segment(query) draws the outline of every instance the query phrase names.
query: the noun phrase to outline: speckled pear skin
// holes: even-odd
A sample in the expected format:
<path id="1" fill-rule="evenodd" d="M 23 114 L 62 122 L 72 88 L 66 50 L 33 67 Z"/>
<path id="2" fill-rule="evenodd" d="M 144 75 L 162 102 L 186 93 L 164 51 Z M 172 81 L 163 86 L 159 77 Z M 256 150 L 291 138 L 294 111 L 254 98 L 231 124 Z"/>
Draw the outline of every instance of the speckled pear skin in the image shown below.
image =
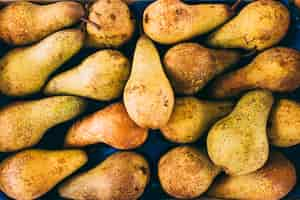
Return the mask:
<path id="1" fill-rule="evenodd" d="M 100 50 L 86 58 L 82 63 L 77 66 L 54 77 L 48 82 L 43 92 L 48 95 L 59 95 L 63 94 L 80 96 L 102 101 L 107 101 L 115 99 L 121 96 L 126 83 L 129 77 L 130 71 L 130 64 L 127 58 L 120 52 L 116 50 Z"/>
<path id="2" fill-rule="evenodd" d="M 271 126 L 268 132 L 269 140 L 272 145 L 280 147 L 290 147 L 296 145 L 300 143 L 300 104 L 292 100 L 286 99 L 280 99 L 272 109 L 272 113 L 270 118 L 270 122 Z"/>
<path id="3" fill-rule="evenodd" d="M 179 0 L 158 0 L 149 5 L 145 10 L 143 16 L 143 28 L 146 34 L 153 40 L 159 43 L 166 44 L 173 44 L 182 41 L 187 40 L 193 37 L 204 34 L 212 30 L 226 22 L 229 18 L 230 19 L 233 13 L 228 5 L 224 4 L 200 4 L 190 5 L 186 4 Z"/>
<path id="4" fill-rule="evenodd" d="M 214 179 L 220 172 L 220 168 L 214 165 L 209 159 L 207 153 L 203 150 L 199 150 L 193 147 L 189 146 L 181 146 L 172 149 L 162 156 L 159 161 L 158 166 L 158 174 L 161 185 L 164 191 L 173 197 L 181 199 L 190 199 L 198 197 L 206 191 L 212 183 Z"/>
<path id="5" fill-rule="evenodd" d="M 66 27 L 70 26 L 78 22 L 80 18 L 84 16 L 84 10 L 81 4 L 77 2 L 67 1 L 63 1 L 55 3 L 44 5 L 40 5 L 24 1 L 17 1 L 7 6 L 0 11 L 0 38 L 7 43 L 11 45 L 27 45 L 38 41 L 42 39 L 48 35 Z"/>
<path id="6" fill-rule="evenodd" d="M 142 145 L 146 140 L 148 136 L 148 130 L 143 128 L 138 127 L 130 118 L 127 112 L 123 103 L 119 102 L 110 105 L 90 115 L 85 117 L 81 120 L 72 125 L 67 134 L 65 140 L 65 145 L 69 147 L 81 147 L 86 146 L 92 144 L 100 143 L 104 143 L 118 149 L 131 149 L 136 148 Z"/>
<path id="7" fill-rule="evenodd" d="M 134 200 L 139 199 L 150 179 L 150 171 L 148 163 L 144 158 L 144 157 L 134 152 L 119 152 L 110 156 L 96 167 L 88 171 L 67 180 L 59 189 L 59 193 L 61 197 L 69 199 L 83 200 L 87 199 L 100 200 L 110 200 L 114 199 L 121 200 Z"/>
<path id="8" fill-rule="evenodd" d="M 225 116 L 231 112 L 233 108 L 233 102 L 217 102 L 200 100 L 194 97 L 179 97 L 175 99 L 175 105 L 171 116 L 167 124 L 160 129 L 163 135 L 167 140 L 178 143 L 191 143 L 197 141 L 210 127 L 215 122 L 219 119 Z"/>
<path id="9" fill-rule="evenodd" d="M 267 131 L 266 129 L 268 117 L 273 103 L 273 98 L 271 92 L 264 90 L 256 90 L 246 93 L 239 101 L 233 111 L 229 115 L 215 123 L 208 133 L 207 142 L 207 147 L 210 158 L 216 165 L 222 167 L 227 174 L 234 175 L 242 175 L 250 173 L 262 167 L 268 159 L 269 151 L 269 146 L 267 136 Z"/>
<path id="10" fill-rule="evenodd" d="M 290 15 L 288 10 L 280 1 L 270 0 L 260 0 L 248 4 L 237 16 L 217 30 L 210 35 L 209 36 L 206 42 L 206 44 L 213 47 L 224 48 L 240 48 L 248 50 L 262 50 L 273 46 L 279 42 L 287 33 L 289 28 L 290 22 Z"/>
<path id="11" fill-rule="evenodd" d="M 78 97 L 66 96 L 59 96 L 55 97 L 52 97 L 35 100 L 19 101 L 10 104 L 0 109 L 0 152 L 7 152 L 14 151 L 30 147 L 38 143 L 48 129 L 56 125 L 71 119 L 82 113 L 85 109 L 87 103 L 82 99 Z"/>
<path id="12" fill-rule="evenodd" d="M 141 127 L 146 128 L 158 129 L 167 123 L 171 115 L 174 104 L 174 94 L 170 83 L 164 71 L 157 49 L 151 40 L 145 36 L 141 36 L 137 42 L 133 60 L 132 70 L 128 81 L 126 84 L 124 91 L 124 103 L 127 111 L 132 120 Z"/>
<path id="13" fill-rule="evenodd" d="M 212 97 L 217 98 L 225 98 L 237 96 L 246 91 L 252 89 L 259 88 L 263 89 L 267 89 L 274 92 L 292 92 L 300 86 L 300 52 L 296 50 L 290 48 L 282 47 L 276 47 L 267 50 L 257 55 L 251 63 L 237 70 L 221 76 L 214 81 L 208 91 Z"/>
<path id="14" fill-rule="evenodd" d="M 249 174 L 240 176 L 232 176 L 224 175 L 216 179 L 214 183 L 210 188 L 208 192 L 208 196 L 225 199 L 236 199 L 267 200 L 276 200 L 281 199 L 289 193 L 292 190 L 296 183 L 296 170 L 292 162 L 290 162 L 282 153 L 275 151 L 270 152 L 270 157 L 266 164 L 258 170 Z"/>
<path id="15" fill-rule="evenodd" d="M 47 37 L 41 41 L 31 46 L 18 48 L 9 51 L 5 56 L 0 59 L 0 92 L 9 96 L 27 96 L 39 92 L 46 82 L 49 76 L 65 62 L 78 52 L 83 45 L 84 41 L 84 33 L 77 29 L 67 29 L 65 30 L 59 31 Z"/>
<path id="16" fill-rule="evenodd" d="M 85 164 L 88 158 L 85 152 L 81 150 L 47 150 L 34 149 L 30 150 L 25 150 L 18 153 L 7 158 L 0 163 L 0 188 L 5 194 L 14 199 L 18 199 L 27 200 L 36 199 L 52 189 L 57 184 Z"/>

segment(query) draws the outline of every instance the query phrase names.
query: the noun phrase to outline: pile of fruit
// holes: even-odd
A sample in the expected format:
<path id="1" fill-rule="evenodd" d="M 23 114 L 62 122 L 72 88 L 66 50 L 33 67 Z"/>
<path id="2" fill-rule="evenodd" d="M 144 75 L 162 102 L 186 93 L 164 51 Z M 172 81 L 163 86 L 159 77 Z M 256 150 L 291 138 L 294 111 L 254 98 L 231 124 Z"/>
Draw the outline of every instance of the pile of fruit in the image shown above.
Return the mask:
<path id="1" fill-rule="evenodd" d="M 276 45 L 287 35 L 290 25 L 290 11 L 278 0 L 260 0 L 249 3 L 237 12 L 238 2 L 232 6 L 218 3 L 187 4 L 177 0 L 158 0 L 153 2 L 144 10 L 141 24 L 137 24 L 127 2 L 120 0 L 97 0 L 87 3 L 72 1 L 60 1 L 56 3 L 42 4 L 20 1 L 7 4 L 0 9 L 0 39 L 9 49 L 0 59 L 0 93 L 12 101 L 0 108 L 0 152 L 6 152 L 10 155 L 0 162 L 0 190 L 12 199 L 38 199 L 59 184 L 58 193 L 62 198 L 84 200 L 134 200 L 141 197 L 150 180 L 150 163 L 143 155 L 133 151 L 145 143 L 151 130 L 159 130 L 165 139 L 179 145 L 162 154 L 157 165 L 159 182 L 165 193 L 175 198 L 188 199 L 206 196 L 219 198 L 276 200 L 285 197 L 296 184 L 296 171 L 294 166 L 276 147 L 290 147 L 300 143 L 300 104 L 288 98 L 274 98 L 274 94 L 286 94 L 295 91 L 300 85 L 300 52 L 294 49 Z M 63 147 L 56 150 L 35 148 L 49 129 L 71 120 L 75 121 L 66 133 Z M 85 148 L 100 142 L 121 151 L 113 154 L 92 169 L 81 170 L 89 160 Z M 130 41 L 135 33 L 139 34 L 131 60 L 119 48 Z M 62 65 L 86 49 L 90 49 L 90 54 L 75 65 L 61 71 Z M 106 107 L 87 112 L 87 108 L 91 100 L 108 103 Z M 160 56 L 155 43 L 165 46 L 168 50 Z M 239 61 L 247 59 L 253 54 L 255 58 L 242 67 Z M 201 35 L 201 44 L 190 40 Z M 198 145 L 194 142 L 205 140 L 204 145 Z"/>

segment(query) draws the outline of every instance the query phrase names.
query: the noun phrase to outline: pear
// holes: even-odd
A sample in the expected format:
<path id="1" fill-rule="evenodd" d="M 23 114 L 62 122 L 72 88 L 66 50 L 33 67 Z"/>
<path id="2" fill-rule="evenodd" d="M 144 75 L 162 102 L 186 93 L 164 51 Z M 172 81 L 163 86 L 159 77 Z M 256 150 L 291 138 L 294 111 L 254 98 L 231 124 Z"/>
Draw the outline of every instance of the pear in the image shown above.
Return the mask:
<path id="1" fill-rule="evenodd" d="M 164 57 L 164 63 L 167 74 L 171 82 L 175 92 L 178 94 L 191 95 L 196 93 L 204 87 L 213 77 L 227 69 L 239 61 L 240 57 L 240 53 L 236 51 L 230 50 L 218 50 L 205 48 L 205 47 L 196 43 L 182 43 L 177 45 L 176 45 L 168 50 Z"/>
<path id="2" fill-rule="evenodd" d="M 173 44 L 182 41 L 187 40 L 193 37 L 207 33 L 226 22 L 229 18 L 230 19 L 233 13 L 228 5 L 224 4 L 198 4 L 190 5 L 186 4 L 179 0 L 157 0 L 148 6 L 145 10 L 143 16 L 143 27 L 146 34 L 153 40 L 159 43 L 166 44 Z"/>
<path id="3" fill-rule="evenodd" d="M 242 175 L 250 173 L 262 167 L 268 159 L 269 151 L 269 144 L 268 144 L 266 128 L 268 117 L 273 102 L 273 98 L 271 92 L 260 90 L 252 91 L 246 94 L 241 98 L 232 112 L 227 116 L 216 123 L 209 131 L 207 139 L 207 147 L 210 158 L 216 165 L 222 167 L 228 175 Z"/>
<path id="4" fill-rule="evenodd" d="M 17 101 L 6 106 L 0 109 L 0 152 L 6 152 L 19 150 L 28 147 L 30 147 L 38 143 L 48 129 L 56 125 L 71 119 L 83 112 L 86 106 L 86 102 L 82 99 L 78 97 L 64 96 L 58 96 L 56 97 L 51 97 L 38 100 Z"/>
<path id="5" fill-rule="evenodd" d="M 270 122 L 271 126 L 268 132 L 269 140 L 272 145 L 280 147 L 288 147 L 299 144 L 300 142 L 300 104 L 297 102 L 291 100 L 285 99 L 280 99 L 274 107 L 272 111 Z"/>
<path id="6" fill-rule="evenodd" d="M 84 151 L 78 150 L 40 150 L 36 149 L 34 150 L 25 150 L 9 157 L 0 163 L 0 189 L 8 196 L 14 199 L 30 200 L 38 198 L 53 188 L 57 184 L 82 166 L 87 162 L 87 156 Z"/>
<path id="7" fill-rule="evenodd" d="M 76 2 L 68 1 L 63 1 L 55 3 L 44 5 L 40 5 L 24 1 L 17 1 L 10 4 L 4 8 L 0 12 L 0 38 L 7 43 L 11 45 L 25 45 L 33 43 L 38 41 L 50 34 L 55 32 L 61 29 L 72 25 L 78 22 L 80 18 L 84 16 L 84 10 L 80 3 Z"/>
<path id="8" fill-rule="evenodd" d="M 261 88 L 270 90 L 274 92 L 291 92 L 300 86 L 300 52 L 296 50 L 290 48 L 280 47 L 275 47 L 267 50 L 261 53 L 249 64 L 237 70 L 224 75 L 216 79 L 209 90 L 210 95 L 215 98 L 223 98 L 236 96 L 241 94 L 241 93 L 250 89 Z"/>
<path id="9" fill-rule="evenodd" d="M 47 37 L 38 43 L 31 46 L 13 49 L 0 59 L 0 92 L 9 96 L 24 96 L 39 92 L 44 85 L 50 75 L 64 63 L 79 51 L 83 44 L 84 40 L 84 35 L 80 30 L 74 29 L 69 29 L 57 32 Z"/>
<path id="10" fill-rule="evenodd" d="M 187 146 L 181 146 L 172 149 L 160 158 L 158 166 L 158 174 L 161 185 L 164 191 L 173 197 L 183 199 L 189 199 L 198 197 L 205 192 L 212 183 L 214 179 L 220 172 L 220 168 L 214 165 L 209 159 L 206 152 L 203 150 L 199 150 L 193 147 Z"/>
<path id="11" fill-rule="evenodd" d="M 276 200 L 281 199 L 288 194 L 296 184 L 296 170 L 292 162 L 291 162 L 280 152 L 273 151 L 270 153 L 270 157 L 267 163 L 260 169 L 256 171 L 246 175 L 236 176 L 232 176 L 224 175 L 217 179 L 208 191 L 208 195 L 212 197 L 228 199 L 245 199 L 268 200 Z"/>
<path id="12" fill-rule="evenodd" d="M 49 95 L 64 94 L 81 96 L 91 98 L 97 100 L 108 101 L 117 98 L 121 96 L 126 82 L 129 76 L 130 70 L 130 65 L 128 60 L 123 54 L 118 51 L 114 50 L 101 50 L 91 55 L 84 60 L 81 64 L 74 68 L 60 74 L 56 76 L 48 82 L 43 92 Z"/>
<path id="13" fill-rule="evenodd" d="M 173 142 L 180 143 L 189 143 L 194 142 L 200 138 L 209 128 L 215 122 L 226 115 L 231 112 L 233 107 L 233 103 L 229 102 L 211 102 L 198 99 L 194 97 L 182 97 L 175 99 L 175 104 L 173 112 L 167 124 L 160 129 L 165 138 Z"/>
<path id="14" fill-rule="evenodd" d="M 59 189 L 59 193 L 63 198 L 81 200 L 87 199 L 100 200 L 110 200 L 114 199 L 119 200 L 136 200 L 142 195 L 147 184 L 150 178 L 150 170 L 147 161 L 139 154 L 132 152 L 119 152 L 110 156 L 100 164 L 94 168 L 88 171 L 78 175 L 66 181 Z"/>
<path id="15" fill-rule="evenodd" d="M 124 91 L 124 104 L 129 115 L 140 127 L 156 129 L 165 125 L 169 119 L 171 115 L 174 103 L 174 94 L 171 85 L 164 72 L 157 50 L 151 40 L 144 36 L 142 36 L 137 43 L 134 55 L 132 70 Z"/>
<path id="16" fill-rule="evenodd" d="M 237 16 L 217 30 L 210 35 L 209 36 L 206 42 L 209 46 L 223 48 L 240 48 L 248 50 L 262 50 L 273 46 L 279 42 L 287 33 L 289 28 L 290 22 L 290 15 L 288 10 L 280 1 L 272 0 L 261 0 L 257 1 L 254 1 L 243 8 Z"/>
<path id="17" fill-rule="evenodd" d="M 102 48 L 107 47 L 119 47 L 127 42 L 133 35 L 135 28 L 135 22 L 128 6 L 125 1 L 121 0 L 95 0 L 91 5 L 89 9 L 88 20 L 89 20 L 86 25 L 87 35 L 86 47 Z"/>
<path id="18" fill-rule="evenodd" d="M 102 142 L 111 146 L 118 149 L 131 149 L 136 148 L 141 145 L 145 142 L 148 136 L 148 130 L 143 128 L 138 127 L 130 118 L 127 112 L 123 103 L 119 102 L 108 106 L 90 115 L 75 123 L 70 129 L 67 134 L 65 141 L 66 146 L 76 147 L 80 147 L 88 145 Z"/>

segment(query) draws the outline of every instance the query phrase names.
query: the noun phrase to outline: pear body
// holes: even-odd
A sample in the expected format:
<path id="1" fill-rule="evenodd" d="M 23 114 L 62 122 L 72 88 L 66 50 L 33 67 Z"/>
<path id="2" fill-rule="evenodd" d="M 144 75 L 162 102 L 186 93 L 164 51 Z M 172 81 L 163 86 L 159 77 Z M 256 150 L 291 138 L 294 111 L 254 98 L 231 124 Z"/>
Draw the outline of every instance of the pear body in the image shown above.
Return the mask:
<path id="1" fill-rule="evenodd" d="M 87 35 L 87 39 L 86 43 L 87 47 L 100 48 L 115 47 L 119 47 L 126 43 L 133 35 L 135 28 L 135 22 L 128 6 L 125 1 L 119 0 L 110 0 L 108 1 L 98 0 L 93 2 L 89 10 L 88 19 L 95 24 L 89 23 L 86 24 Z"/>
<path id="2" fill-rule="evenodd" d="M 78 169 L 87 162 L 87 156 L 85 152 L 80 150 L 40 150 L 36 149 L 34 150 L 25 150 L 7 158 L 0 163 L 0 188 L 5 194 L 14 199 L 30 200 L 38 198 L 53 188 L 58 183 Z"/>
<path id="3" fill-rule="evenodd" d="M 141 196 L 149 180 L 150 172 L 149 166 L 146 160 L 139 154 L 132 152 L 119 152 L 110 156 L 100 164 L 94 168 L 88 171 L 78 175 L 66 181 L 59 189 L 59 193 L 63 198 L 81 200 L 91 199 L 96 200 L 109 200 L 113 199 L 124 200 L 136 200 Z"/>
<path id="4" fill-rule="evenodd" d="M 177 45 L 176 45 L 168 50 L 164 57 L 164 65 L 168 76 L 174 89 L 175 93 L 180 94 L 187 95 L 191 95 L 196 93 L 200 90 L 214 77 L 238 62 L 240 58 L 240 54 L 238 51 L 228 50 L 221 50 L 209 49 L 202 46 L 196 43 L 182 43 Z"/>
<path id="5" fill-rule="evenodd" d="M 114 50 L 102 50 L 93 54 L 85 59 L 81 64 L 74 68 L 60 74 L 56 76 L 48 82 L 43 92 L 49 95 L 65 94 L 72 95 L 81 96 L 97 100 L 108 101 L 117 98 L 121 96 L 126 82 L 129 76 L 130 70 L 130 65 L 128 60 L 123 54 L 118 51 Z"/>
<path id="6" fill-rule="evenodd" d="M 193 37 L 204 34 L 212 30 L 226 22 L 232 15 L 232 13 L 229 6 L 225 4 L 202 4 L 190 5 L 186 4 L 179 0 L 158 0 L 149 5 L 145 10 L 143 16 L 143 27 L 146 34 L 153 40 L 159 43 L 166 44 L 173 44 L 182 41 L 187 40 Z"/>
<path id="7" fill-rule="evenodd" d="M 220 168 L 215 166 L 209 159 L 206 152 L 203 150 L 199 150 L 193 147 L 187 146 L 181 146 L 172 149 L 160 158 L 158 166 L 158 174 L 161 185 L 165 192 L 173 197 L 181 199 L 190 199 L 198 197 L 206 191 L 213 181 L 216 176 L 221 172 Z"/>
<path id="8" fill-rule="evenodd" d="M 56 97 L 51 97 L 38 100 L 26 101 L 19 101 L 8 105 L 0 109 L 0 152 L 16 151 L 37 144 L 48 129 L 56 125 L 71 119 L 83 112 L 86 106 L 86 102 L 82 99 L 78 97 L 64 96 L 58 96 Z"/>
<path id="9" fill-rule="evenodd" d="M 271 92 L 260 90 L 252 91 L 244 95 L 239 101 L 233 111 L 229 115 L 215 123 L 208 133 L 207 142 L 207 147 L 210 158 L 215 164 L 223 168 L 227 174 L 234 175 L 242 175 L 250 173 L 262 167 L 268 159 L 269 151 L 269 147 L 266 129 L 269 113 L 273 103 L 273 98 Z"/>
<path id="10" fill-rule="evenodd" d="M 208 196 L 225 199 L 237 199 L 274 200 L 282 199 L 285 196 L 292 190 L 296 183 L 296 171 L 295 167 L 283 154 L 279 152 L 274 151 L 270 153 L 270 157 L 266 164 L 260 169 L 256 171 L 246 175 L 236 176 L 232 176 L 224 175 L 216 179 L 214 183 L 210 188 L 208 192 Z"/>
<path id="11" fill-rule="evenodd" d="M 189 143 L 194 142 L 200 138 L 209 128 L 212 124 L 232 111 L 233 105 L 231 102 L 212 102 L 200 100 L 194 97 L 183 97 L 179 98 L 176 98 L 174 107 L 173 112 L 167 124 L 160 129 L 165 138 L 173 142 L 180 143 Z"/>
<path id="12" fill-rule="evenodd" d="M 144 143 L 148 136 L 148 130 L 137 126 L 134 121 L 131 120 L 127 112 L 123 103 L 115 103 L 90 115 L 75 123 L 70 129 L 67 134 L 65 141 L 66 146 L 79 147 L 102 142 L 109 145 L 119 149 L 132 149 L 138 147 Z"/>
<path id="13" fill-rule="evenodd" d="M 124 104 L 129 115 L 140 127 L 156 129 L 166 124 L 171 115 L 174 103 L 174 94 L 171 85 L 164 72 L 159 55 L 154 45 L 151 40 L 144 36 L 142 36 L 137 43 L 134 55 L 132 70 L 128 81 L 126 84 L 124 92 Z"/>
<path id="14" fill-rule="evenodd" d="M 22 1 L 16 1 L 7 6 L 1 10 L 0 15 L 0 38 L 7 43 L 11 45 L 27 45 L 38 41 L 42 39 L 48 35 L 57 31 L 61 29 L 72 25 L 78 22 L 80 18 L 84 16 L 84 10 L 80 3 L 76 2 L 68 1 L 63 1 L 46 5 L 40 5 L 28 2 Z"/>
<path id="15" fill-rule="evenodd" d="M 255 1 L 245 6 L 237 16 L 217 30 L 211 34 L 206 42 L 209 46 L 221 48 L 240 48 L 250 50 L 254 49 L 258 50 L 262 50 L 273 46 L 279 42 L 286 34 L 288 31 L 290 23 L 290 15 L 288 10 L 280 1 L 270 0 L 261 0 L 259 1 Z"/>
<path id="16" fill-rule="evenodd" d="M 13 49 L 0 59 L 0 92 L 9 96 L 24 96 L 33 94 L 39 92 L 44 85 L 50 75 L 66 61 L 79 51 L 83 44 L 84 40 L 84 35 L 80 30 L 74 29 L 67 29 L 55 33 L 47 37 L 41 41 L 31 46 Z"/>
<path id="17" fill-rule="evenodd" d="M 290 48 L 280 47 L 275 47 L 267 50 L 257 55 L 251 63 L 237 70 L 221 76 L 212 82 L 212 86 L 209 90 L 211 96 L 215 98 L 224 98 L 236 96 L 240 95 L 241 93 L 251 89 L 259 88 L 263 89 L 267 89 L 273 92 L 292 92 L 300 86 L 300 52 L 296 50 Z"/>

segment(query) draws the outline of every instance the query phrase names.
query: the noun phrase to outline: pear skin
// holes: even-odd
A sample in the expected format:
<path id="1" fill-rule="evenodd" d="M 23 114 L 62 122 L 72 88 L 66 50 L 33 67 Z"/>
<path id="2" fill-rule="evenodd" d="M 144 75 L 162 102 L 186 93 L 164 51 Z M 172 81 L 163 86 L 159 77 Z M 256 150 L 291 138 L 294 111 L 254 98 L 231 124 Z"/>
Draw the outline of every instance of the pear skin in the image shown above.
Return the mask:
<path id="1" fill-rule="evenodd" d="M 204 34 L 212 30 L 226 22 L 233 14 L 229 6 L 225 4 L 200 4 L 190 5 L 186 4 L 179 0 L 158 0 L 149 5 L 145 10 L 143 16 L 143 27 L 146 34 L 153 40 L 159 43 L 166 44 L 173 44 L 182 41 L 187 40 L 193 37 Z"/>
<path id="2" fill-rule="evenodd" d="M 212 102 L 200 100 L 194 97 L 183 97 L 175 99 L 175 105 L 170 119 L 167 124 L 160 129 L 165 138 L 173 142 L 180 143 L 190 143 L 194 142 L 200 138 L 209 128 L 215 122 L 219 119 L 223 117 L 231 112 L 233 107 L 233 103 L 229 102 Z"/>
<path id="3" fill-rule="evenodd" d="M 268 132 L 269 140 L 272 145 L 280 147 L 288 147 L 296 145 L 300 143 L 300 104 L 297 102 L 290 100 L 286 99 L 282 99 L 277 102 L 277 103 L 272 110 L 271 119 L 270 118 L 271 127 Z"/>
<path id="4" fill-rule="evenodd" d="M 241 11 L 237 16 L 217 30 L 210 35 L 209 36 L 206 42 L 206 44 L 213 47 L 224 48 L 240 48 L 248 50 L 262 50 L 273 46 L 279 42 L 287 33 L 289 28 L 290 22 L 290 15 L 288 10 L 280 1 L 270 0 L 262 0 L 258 1 L 254 1 L 246 6 Z"/>
<path id="5" fill-rule="evenodd" d="M 234 175 L 242 175 L 250 173 L 262 167 L 268 159 L 269 151 L 269 147 L 266 128 L 268 118 L 273 102 L 272 94 L 268 91 L 260 90 L 256 90 L 247 93 L 238 102 L 233 111 L 229 115 L 215 123 L 208 133 L 207 142 L 207 147 L 210 158 L 216 165 L 222 167 L 227 174 Z"/>
<path id="6" fill-rule="evenodd" d="M 181 146 L 172 149 L 160 158 L 158 166 L 158 174 L 161 185 L 164 191 L 173 197 L 181 199 L 190 199 L 198 197 L 205 192 L 212 183 L 214 179 L 220 172 L 220 168 L 216 166 L 210 161 L 206 152 L 189 146 Z"/>
<path id="7" fill-rule="evenodd" d="M 151 40 L 144 36 L 142 36 L 137 43 L 134 55 L 132 70 L 124 91 L 124 104 L 129 115 L 140 127 L 147 128 L 157 129 L 165 125 L 169 119 L 171 115 L 174 103 L 174 94 L 169 81 L 164 72 L 157 50 Z"/>
<path id="8" fill-rule="evenodd" d="M 249 64 L 237 70 L 221 76 L 211 83 L 212 85 L 209 90 L 210 95 L 215 98 L 224 98 L 236 96 L 240 95 L 241 93 L 251 89 L 259 88 L 263 89 L 267 89 L 274 92 L 291 92 L 300 86 L 300 52 L 296 50 L 290 48 L 280 47 L 275 47 L 267 50 L 261 53 Z"/>
<path id="9" fill-rule="evenodd" d="M 215 76 L 219 74 L 238 62 L 240 58 L 240 54 L 238 51 L 228 50 L 221 50 L 209 49 L 202 46 L 196 43 L 183 43 L 176 45 L 168 50 L 164 57 L 164 63 L 167 74 L 171 82 L 174 89 L 175 93 L 185 95 L 191 95 L 196 93 L 200 90 Z"/>
<path id="10" fill-rule="evenodd" d="M 0 189 L 8 196 L 14 199 L 30 200 L 38 198 L 53 188 L 57 184 L 82 166 L 87 162 L 87 156 L 85 152 L 80 150 L 40 150 L 36 149 L 34 150 L 25 150 L 9 157 L 0 163 Z"/>
<path id="11" fill-rule="evenodd" d="M 70 26 L 78 22 L 80 18 L 84 16 L 84 10 L 81 4 L 77 2 L 67 1 L 63 1 L 55 3 L 44 5 L 40 5 L 24 1 L 17 1 L 10 4 L 4 8 L 0 12 L 0 38 L 7 43 L 11 45 L 27 45 L 38 41 L 42 39 L 48 35 L 66 27 Z"/>
<path id="12" fill-rule="evenodd" d="M 119 152 L 110 156 L 99 165 L 92 169 L 67 180 L 59 189 L 59 193 L 61 197 L 69 199 L 84 200 L 84 199 L 103 200 L 110 200 L 114 199 L 119 200 L 136 200 L 143 194 L 144 190 L 150 179 L 150 170 L 147 161 L 139 154 L 132 152 Z"/>
<path id="13" fill-rule="evenodd" d="M 76 29 L 67 29 L 55 33 L 47 37 L 38 43 L 31 46 L 18 48 L 11 50 L 5 56 L 0 59 L 0 92 L 9 96 L 24 96 L 33 94 L 39 92 L 44 85 L 50 75 L 66 61 L 78 52 L 83 45 L 84 39 L 84 33 Z"/>
<path id="14" fill-rule="evenodd" d="M 65 141 L 65 145 L 69 147 L 80 147 L 101 142 L 109 145 L 115 148 L 120 149 L 131 149 L 136 148 L 141 145 L 145 142 L 148 136 L 148 130 L 143 128 L 138 127 L 130 118 L 125 108 L 124 104 L 120 102 L 121 103 L 115 103 L 90 115 L 75 123 L 70 129 L 67 134 Z"/>
<path id="15" fill-rule="evenodd" d="M 88 20 L 94 23 L 86 23 L 87 37 L 86 46 L 96 48 L 119 47 L 126 43 L 133 35 L 135 28 L 135 21 L 126 2 L 122 0 L 97 0 L 92 3 L 89 9 Z"/>
<path id="16" fill-rule="evenodd" d="M 117 98 L 121 96 L 130 72 L 130 65 L 128 60 L 123 54 L 118 51 L 114 50 L 102 50 L 93 54 L 85 59 L 81 64 L 74 68 L 60 74 L 56 76 L 48 82 L 43 92 L 48 95 L 59 95 L 63 94 L 81 96 L 97 100 L 106 101 L 112 100 Z"/>
<path id="17" fill-rule="evenodd" d="M 56 97 L 51 97 L 38 100 L 17 101 L 6 106 L 0 109 L 0 152 L 6 152 L 19 150 L 28 147 L 30 147 L 38 143 L 48 129 L 56 125 L 71 119 L 82 113 L 85 109 L 87 103 L 82 99 L 78 97 L 64 96 L 58 96 Z"/>
<path id="18" fill-rule="evenodd" d="M 272 200 L 276 200 L 281 199 L 285 196 L 292 190 L 296 183 L 296 170 L 292 162 L 289 161 L 283 154 L 279 152 L 274 151 L 270 153 L 270 157 L 267 163 L 260 169 L 256 171 L 246 175 L 238 176 L 232 176 L 224 175 L 216 179 L 214 183 L 210 188 L 208 192 L 208 196 L 225 199 L 239 199 Z"/>

